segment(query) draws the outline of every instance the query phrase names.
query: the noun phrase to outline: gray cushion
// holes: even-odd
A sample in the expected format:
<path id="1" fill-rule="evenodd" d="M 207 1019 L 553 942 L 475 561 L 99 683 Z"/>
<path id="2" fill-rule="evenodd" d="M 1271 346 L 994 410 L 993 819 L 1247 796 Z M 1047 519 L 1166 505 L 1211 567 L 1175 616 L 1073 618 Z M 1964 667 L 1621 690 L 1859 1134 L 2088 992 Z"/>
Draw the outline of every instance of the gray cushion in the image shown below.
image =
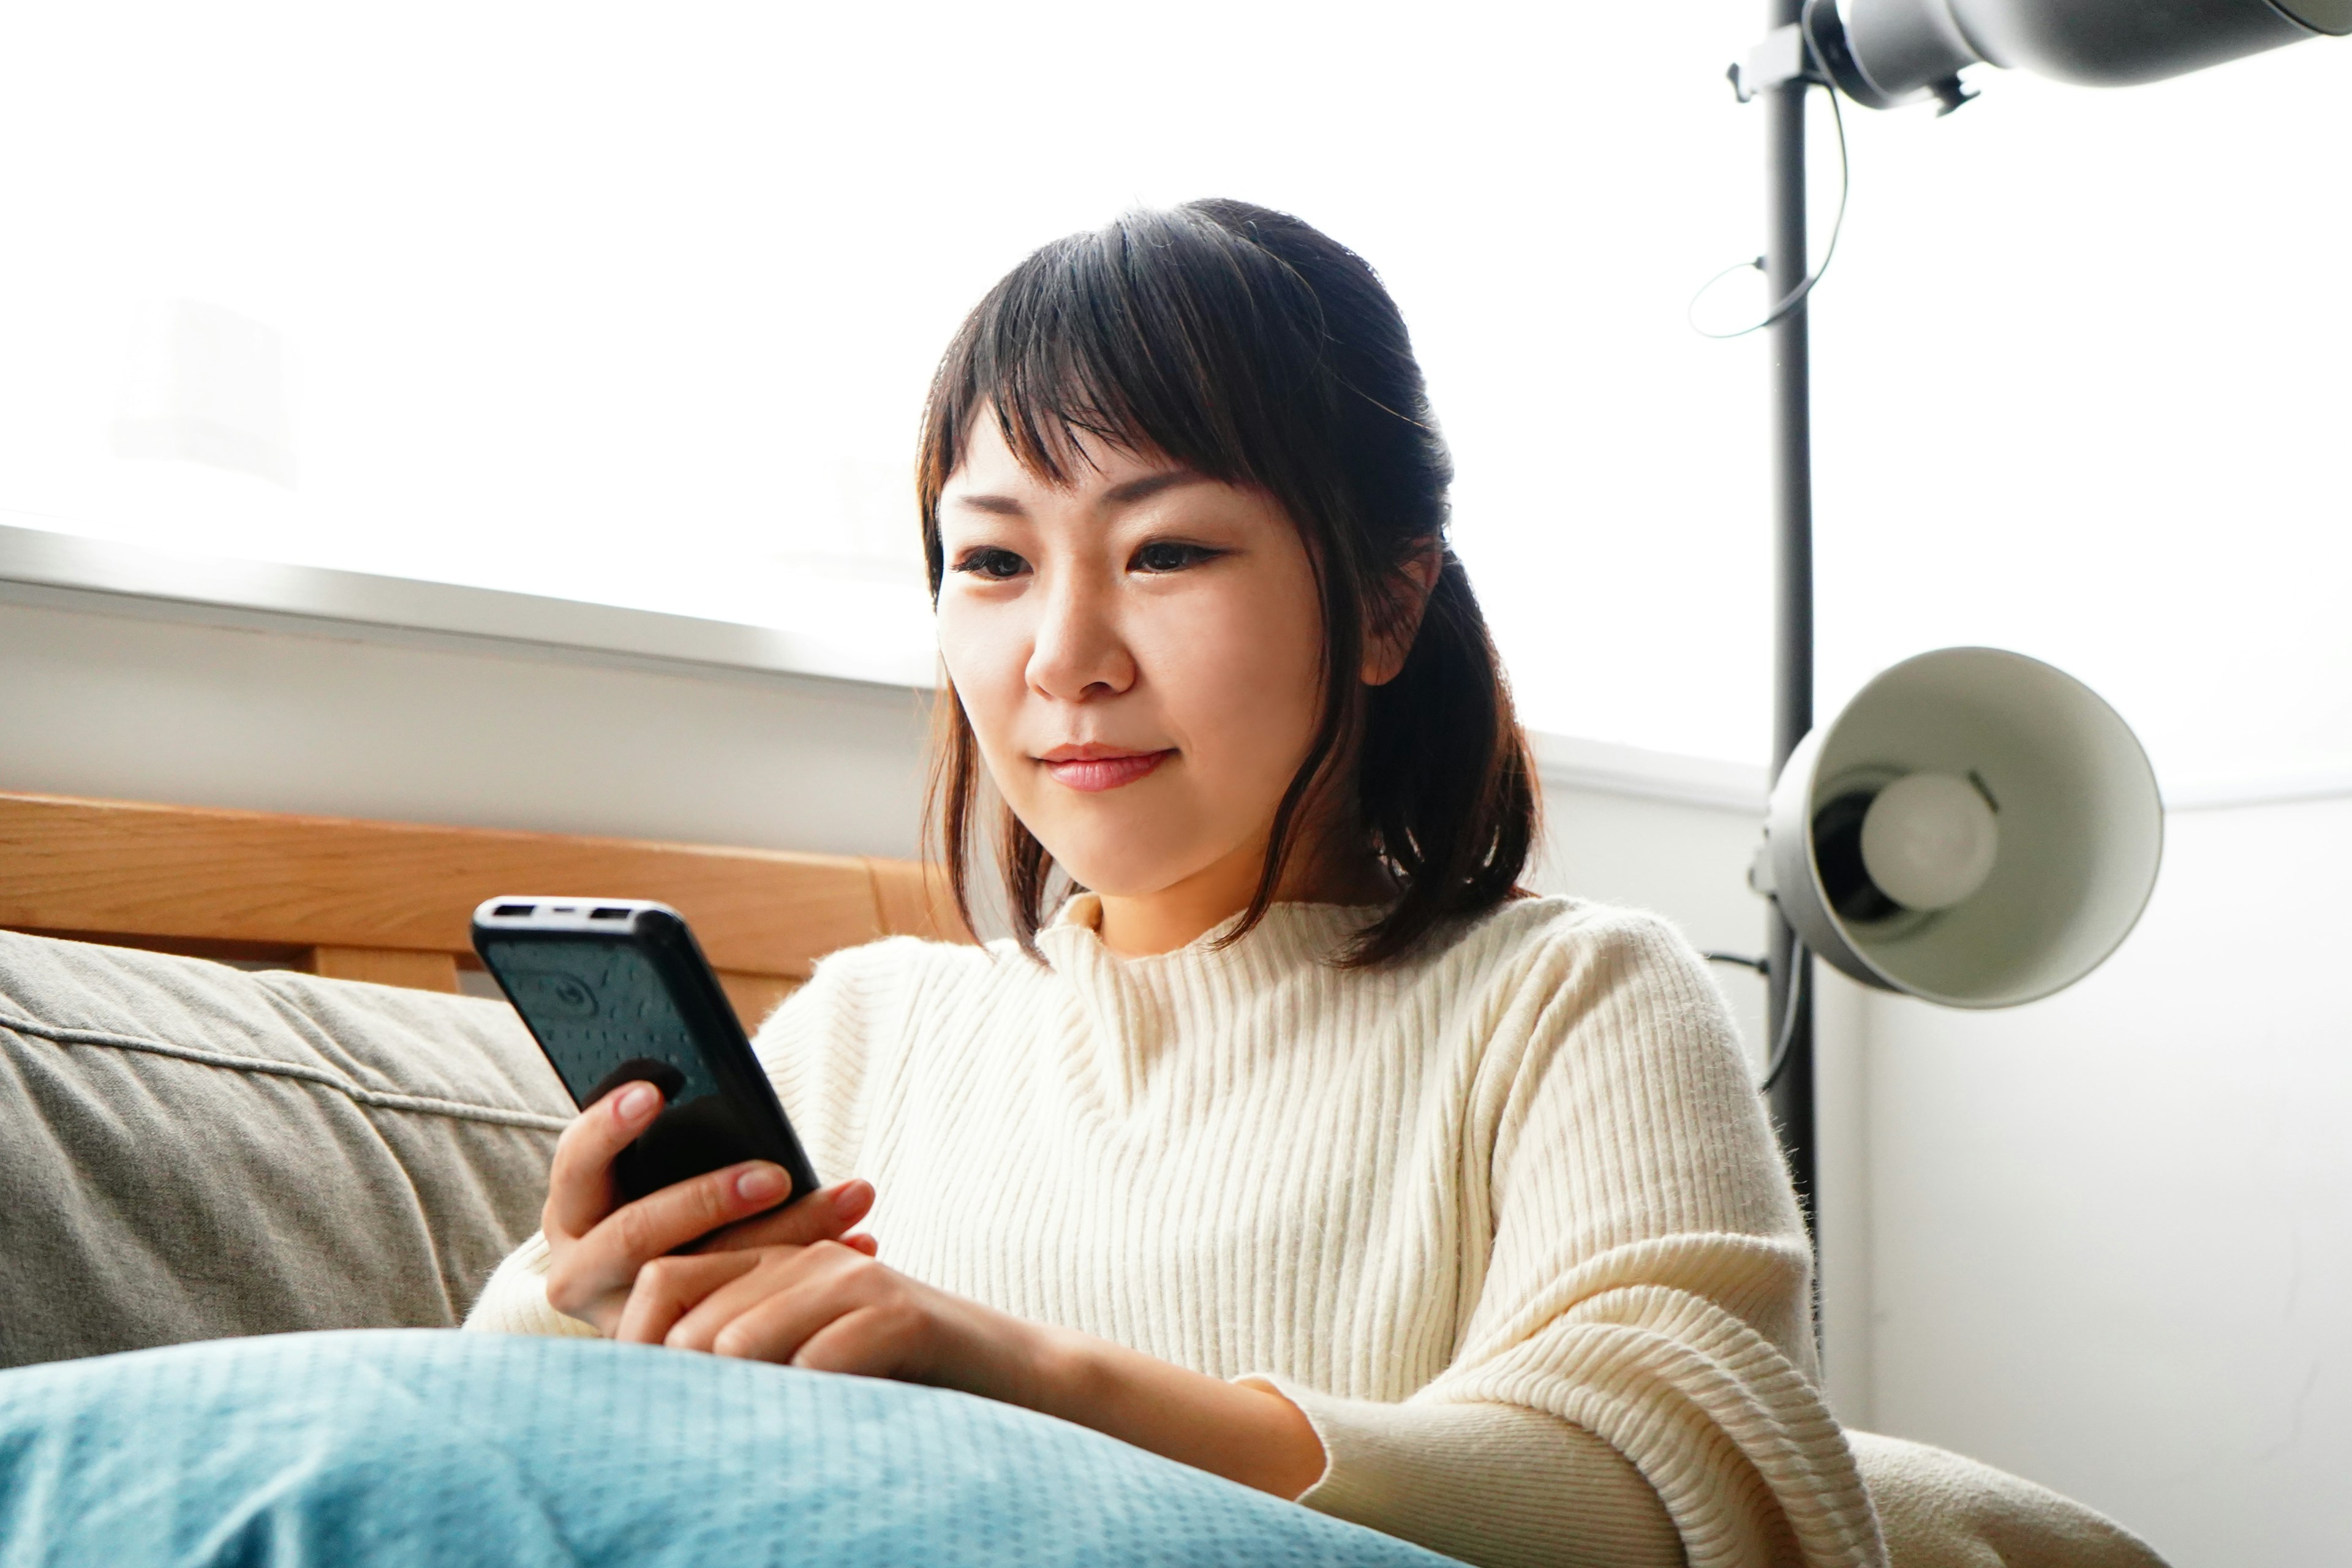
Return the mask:
<path id="1" fill-rule="evenodd" d="M 0 1366 L 208 1338 L 325 1328 L 451 1325 L 459 1320 L 499 1259 L 536 1227 L 549 1160 L 572 1103 L 520 1021 L 505 1004 L 0 932 Z"/>

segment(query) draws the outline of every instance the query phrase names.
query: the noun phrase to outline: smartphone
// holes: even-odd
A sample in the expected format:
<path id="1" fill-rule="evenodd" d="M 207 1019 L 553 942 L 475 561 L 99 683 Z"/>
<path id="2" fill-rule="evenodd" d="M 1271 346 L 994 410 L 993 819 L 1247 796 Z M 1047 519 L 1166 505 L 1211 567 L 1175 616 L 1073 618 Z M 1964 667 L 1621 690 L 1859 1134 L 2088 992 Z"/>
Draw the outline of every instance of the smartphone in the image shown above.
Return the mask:
<path id="1" fill-rule="evenodd" d="M 473 914 L 472 941 L 483 963 L 514 1005 L 578 1105 L 584 1109 L 629 1080 L 650 1081 L 667 1102 L 654 1122 L 614 1160 L 614 1175 L 623 1202 L 730 1164 L 754 1159 L 773 1162 L 788 1173 L 792 1202 L 817 1189 L 818 1179 L 719 984 L 681 916 L 667 905 L 646 900 L 511 896 L 487 900 Z"/>

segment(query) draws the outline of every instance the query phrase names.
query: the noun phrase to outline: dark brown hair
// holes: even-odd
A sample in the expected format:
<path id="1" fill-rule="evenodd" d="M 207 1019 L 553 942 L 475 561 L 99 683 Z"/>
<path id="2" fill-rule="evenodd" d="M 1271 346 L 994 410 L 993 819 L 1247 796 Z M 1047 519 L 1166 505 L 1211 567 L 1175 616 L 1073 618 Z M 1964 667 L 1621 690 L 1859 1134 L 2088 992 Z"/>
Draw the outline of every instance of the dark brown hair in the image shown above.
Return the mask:
<path id="1" fill-rule="evenodd" d="M 929 395 L 917 471 L 924 544 L 934 602 L 944 574 L 938 505 L 978 418 L 988 413 L 1022 464 L 1049 483 L 1067 483 L 1074 431 L 1271 495 L 1301 531 L 1316 572 L 1325 633 L 1321 718 L 1310 750 L 1281 800 L 1256 890 L 1230 942 L 1255 927 L 1273 899 L 1303 816 L 1322 792 L 1353 784 L 1362 829 L 1403 890 L 1398 901 L 1360 934 L 1343 963 L 1370 966 L 1401 955 L 1444 919 L 1483 911 L 1513 896 L 1536 832 L 1537 800 L 1530 758 L 1485 622 L 1460 563 L 1444 541 L 1452 469 L 1402 317 L 1371 268 L 1353 253 L 1297 218 L 1238 201 L 1207 200 L 1139 213 L 1043 247 L 1000 281 L 964 321 L 944 355 Z M 952 687 L 940 703 L 931 788 L 934 826 L 959 910 L 971 921 L 971 866 L 981 767 L 976 739 Z M 1054 869 L 1050 855 L 1008 809 L 996 828 L 1012 928 L 1033 956 Z M 1378 688 L 1359 680 L 1367 637 L 1402 624 L 1419 590 L 1411 570 L 1435 550 L 1443 562 L 1400 675 Z"/>

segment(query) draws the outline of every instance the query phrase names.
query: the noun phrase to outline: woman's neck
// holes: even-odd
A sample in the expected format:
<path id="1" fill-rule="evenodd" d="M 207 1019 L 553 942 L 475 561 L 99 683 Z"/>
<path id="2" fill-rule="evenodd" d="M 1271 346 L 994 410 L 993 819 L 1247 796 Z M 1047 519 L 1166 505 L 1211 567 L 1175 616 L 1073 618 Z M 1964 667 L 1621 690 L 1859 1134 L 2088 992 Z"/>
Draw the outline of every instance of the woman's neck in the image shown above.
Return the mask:
<path id="1" fill-rule="evenodd" d="M 1100 919 L 1097 933 L 1108 951 L 1122 957 L 1150 956 L 1179 950 L 1246 909 L 1256 889 L 1264 863 L 1265 843 L 1261 839 L 1238 848 L 1199 872 L 1164 889 L 1139 895 L 1099 895 Z M 1356 839 L 1349 853 L 1318 852 L 1307 843 L 1297 844 L 1276 891 L 1276 900 L 1369 905 L 1385 903 L 1396 897 L 1397 888 L 1386 867 Z"/>

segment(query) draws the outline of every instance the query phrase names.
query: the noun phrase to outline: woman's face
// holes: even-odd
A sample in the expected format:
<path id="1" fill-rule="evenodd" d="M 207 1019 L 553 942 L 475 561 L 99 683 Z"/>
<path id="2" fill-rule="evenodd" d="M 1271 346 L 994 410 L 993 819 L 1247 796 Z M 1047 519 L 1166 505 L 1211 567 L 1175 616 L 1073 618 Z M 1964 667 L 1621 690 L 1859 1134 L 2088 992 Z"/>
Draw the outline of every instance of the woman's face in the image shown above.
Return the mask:
<path id="1" fill-rule="evenodd" d="M 937 610 L 940 649 L 991 774 L 1013 812 L 1071 876 L 1107 898 L 1146 898 L 1202 879 L 1255 878 L 1279 801 L 1309 749 L 1320 708 L 1322 620 L 1310 559 L 1297 529 L 1268 496 L 1199 476 L 1157 455 L 1135 455 L 1087 439 L 1067 488 L 1056 488 L 1025 470 L 1002 440 L 993 415 L 984 411 L 938 507 L 945 570 Z"/>

